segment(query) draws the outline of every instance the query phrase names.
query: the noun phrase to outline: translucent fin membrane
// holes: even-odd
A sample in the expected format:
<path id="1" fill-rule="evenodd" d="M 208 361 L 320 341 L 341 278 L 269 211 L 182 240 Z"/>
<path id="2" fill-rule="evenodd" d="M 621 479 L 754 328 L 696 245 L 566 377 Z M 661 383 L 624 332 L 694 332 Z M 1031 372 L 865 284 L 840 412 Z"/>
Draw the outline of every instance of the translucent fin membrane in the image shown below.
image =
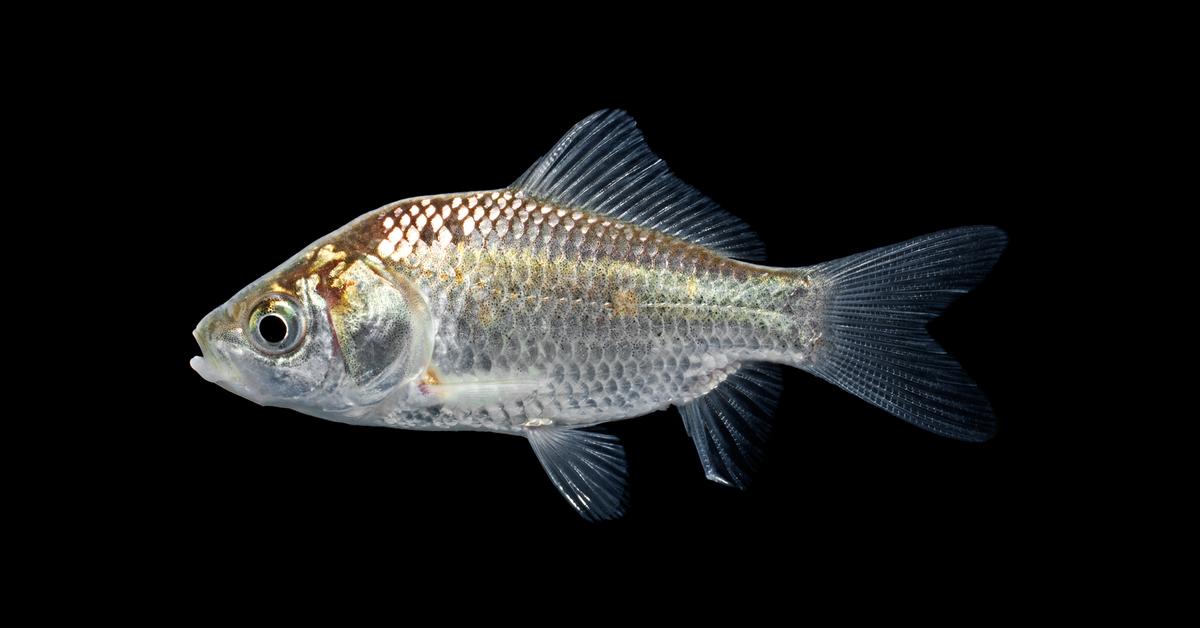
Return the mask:
<path id="1" fill-rule="evenodd" d="M 763 445 L 770 431 L 770 417 L 776 406 L 782 389 L 781 366 L 763 363 L 750 363 L 744 365 L 711 392 L 680 407 L 685 427 L 695 446 L 707 478 L 718 483 L 745 488 L 749 481 L 749 474 L 755 468 L 762 453 Z"/>
<path id="2" fill-rule="evenodd" d="M 746 224 L 673 175 L 664 161 L 651 152 L 633 118 L 621 110 L 605 110 L 593 114 L 576 125 L 541 159 L 510 187 L 528 196 L 564 207 L 583 209 L 656 230 L 701 245 L 728 256 L 751 261 L 761 261 L 766 257 L 762 243 Z"/>
<path id="3" fill-rule="evenodd" d="M 807 370 L 907 421 L 938 434 L 968 441 L 986 441 L 995 432 L 995 421 L 990 404 L 963 370 L 928 334 L 925 326 L 956 298 L 982 281 L 1007 244 L 1004 232 L 988 225 L 948 230 L 815 266 L 815 289 L 825 292 L 822 336 Z"/>
<path id="4" fill-rule="evenodd" d="M 626 486 L 627 474 L 624 450 L 617 437 L 600 432 L 554 427 L 530 428 L 526 434 L 539 460 L 553 484 L 582 517 L 590 521 L 612 519 L 623 515 L 626 505 Z"/>

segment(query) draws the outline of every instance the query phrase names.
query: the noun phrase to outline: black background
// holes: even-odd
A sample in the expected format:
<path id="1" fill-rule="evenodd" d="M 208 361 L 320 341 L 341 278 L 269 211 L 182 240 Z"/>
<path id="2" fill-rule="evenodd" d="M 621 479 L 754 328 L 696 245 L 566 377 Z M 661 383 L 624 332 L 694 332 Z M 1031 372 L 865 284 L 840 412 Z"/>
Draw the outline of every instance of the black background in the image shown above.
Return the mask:
<path id="1" fill-rule="evenodd" d="M 143 269 L 145 283 L 157 287 L 154 341 L 136 342 L 127 356 L 149 380 L 130 407 L 129 457 L 115 461 L 131 478 L 119 489 L 138 514 L 130 528 L 161 545 L 167 557 L 273 552 L 294 560 L 347 552 L 383 562 L 420 559 L 474 566 L 501 546 L 528 553 L 588 553 L 624 570 L 686 558 L 721 572 L 752 555 L 772 568 L 848 569 L 871 556 L 904 556 L 899 561 L 997 559 L 1015 548 L 1053 546 L 1072 538 L 1076 506 L 1095 481 L 1077 457 L 1075 417 L 1059 412 L 1044 359 L 1032 354 L 1027 331 L 1050 315 L 1035 305 L 1046 288 L 1041 266 L 1048 235 L 1073 218 L 1050 183 L 1060 171 L 1063 80 L 1053 60 L 961 41 L 953 55 L 942 45 L 887 40 L 828 48 L 791 47 L 775 33 L 775 47 L 737 56 L 671 54 L 649 66 L 614 61 L 565 65 L 568 80 L 549 84 L 513 71 L 464 66 L 410 75 L 411 64 L 358 66 L 317 55 L 283 61 L 275 55 L 182 55 L 145 79 L 150 89 L 131 113 L 152 136 L 144 145 L 152 218 L 129 228 L 154 234 L 157 263 Z M 808 265 L 962 224 L 994 224 L 1009 232 L 1010 246 L 989 279 L 932 325 L 932 333 L 965 366 L 993 402 L 1001 429 L 990 443 L 966 444 L 925 433 L 811 376 L 789 370 L 767 457 L 750 490 L 742 492 L 707 482 L 675 410 L 610 425 L 628 449 L 632 500 L 626 518 L 601 524 L 585 524 L 556 493 L 523 439 L 483 433 L 431 433 L 346 426 L 251 403 L 202 380 L 187 364 L 199 351 L 189 333 L 204 314 L 308 243 L 377 206 L 414 195 L 505 187 L 579 119 L 607 106 L 626 109 L 638 120 L 652 148 L 685 180 L 749 223 L 765 240 L 772 265 Z M 517 560 L 511 569 L 541 569 Z"/>

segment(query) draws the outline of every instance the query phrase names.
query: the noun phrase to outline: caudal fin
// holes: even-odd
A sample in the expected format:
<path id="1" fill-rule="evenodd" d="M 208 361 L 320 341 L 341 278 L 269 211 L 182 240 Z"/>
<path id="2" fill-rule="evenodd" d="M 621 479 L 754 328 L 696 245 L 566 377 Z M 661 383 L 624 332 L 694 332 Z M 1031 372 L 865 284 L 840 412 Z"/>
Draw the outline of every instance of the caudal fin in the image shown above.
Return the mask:
<path id="1" fill-rule="evenodd" d="M 811 267 L 814 291 L 819 291 L 823 309 L 820 318 L 820 339 L 805 369 L 915 425 L 938 434 L 967 441 L 985 441 L 995 433 L 995 419 L 990 404 L 958 364 L 928 334 L 925 326 L 958 296 L 970 290 L 983 279 L 1003 251 L 1007 238 L 1002 230 L 989 226 L 973 226 L 944 231 Z"/>

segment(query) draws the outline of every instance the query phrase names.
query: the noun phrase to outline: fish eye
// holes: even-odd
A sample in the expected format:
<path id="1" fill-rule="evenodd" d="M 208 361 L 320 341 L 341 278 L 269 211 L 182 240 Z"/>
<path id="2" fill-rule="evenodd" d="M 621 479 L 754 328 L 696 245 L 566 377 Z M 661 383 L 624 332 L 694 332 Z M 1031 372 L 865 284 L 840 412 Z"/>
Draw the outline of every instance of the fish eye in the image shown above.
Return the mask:
<path id="1" fill-rule="evenodd" d="M 297 348 L 304 336 L 305 328 L 298 304 L 288 295 L 272 294 L 264 297 L 252 311 L 247 322 L 246 328 L 249 339 L 256 349 L 268 355 L 277 355 L 287 353 Z"/>
<path id="2" fill-rule="evenodd" d="M 276 314 L 268 314 L 258 319 L 258 334 L 265 342 L 273 344 L 281 343 L 286 337 L 288 329 L 286 322 L 283 318 Z"/>

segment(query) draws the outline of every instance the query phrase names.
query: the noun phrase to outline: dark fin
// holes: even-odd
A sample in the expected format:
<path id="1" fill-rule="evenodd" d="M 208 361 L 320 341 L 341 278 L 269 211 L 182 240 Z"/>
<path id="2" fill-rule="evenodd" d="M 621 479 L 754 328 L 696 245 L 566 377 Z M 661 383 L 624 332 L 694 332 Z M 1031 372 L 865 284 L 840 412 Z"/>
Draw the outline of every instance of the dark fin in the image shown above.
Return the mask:
<path id="1" fill-rule="evenodd" d="M 1003 231 L 991 226 L 973 226 L 944 231 L 811 267 L 814 293 L 823 302 L 823 312 L 818 316 L 820 338 L 805 369 L 913 424 L 937 434 L 968 441 L 986 441 L 997 429 L 991 405 L 956 361 L 930 338 L 925 327 L 954 300 L 981 282 L 1004 250 L 1007 239 Z"/>
<path id="2" fill-rule="evenodd" d="M 613 519 L 621 516 L 625 512 L 627 471 L 624 450 L 616 436 L 599 432 L 559 427 L 535 427 L 526 430 L 526 434 L 539 460 L 553 484 L 584 519 L 591 521 Z"/>
<path id="3" fill-rule="evenodd" d="M 649 228 L 704 246 L 727 256 L 750 261 L 761 261 L 766 257 L 762 243 L 746 224 L 673 175 L 664 161 L 651 152 L 632 117 L 622 110 L 604 110 L 593 114 L 574 126 L 549 152 L 510 187 L 532 198 L 566 207 L 583 209 Z"/>
<path id="4" fill-rule="evenodd" d="M 770 429 L 769 420 L 782 390 L 781 367 L 766 363 L 747 363 L 707 394 L 679 407 L 686 430 L 693 440 L 707 478 L 718 483 L 744 488 L 748 485 L 749 475 L 761 456 L 763 445 Z"/>

